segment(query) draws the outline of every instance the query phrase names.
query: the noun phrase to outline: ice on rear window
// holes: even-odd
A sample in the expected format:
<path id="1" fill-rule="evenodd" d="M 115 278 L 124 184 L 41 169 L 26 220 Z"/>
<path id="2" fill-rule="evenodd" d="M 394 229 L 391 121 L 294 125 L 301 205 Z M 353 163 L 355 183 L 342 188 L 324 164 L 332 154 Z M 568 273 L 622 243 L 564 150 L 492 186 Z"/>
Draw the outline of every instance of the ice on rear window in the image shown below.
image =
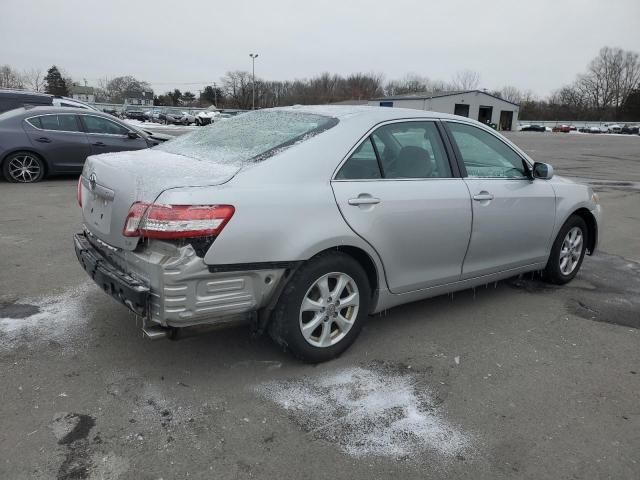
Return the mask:
<path id="1" fill-rule="evenodd" d="M 297 143 L 304 141 L 330 128 L 339 122 L 336 118 L 308 113 L 272 110 L 265 110 L 241 114 L 229 119 L 216 122 L 210 126 L 200 128 L 192 133 L 181 136 L 155 147 L 155 149 L 214 163 L 241 167 L 246 164 L 258 162 L 270 157 Z"/>

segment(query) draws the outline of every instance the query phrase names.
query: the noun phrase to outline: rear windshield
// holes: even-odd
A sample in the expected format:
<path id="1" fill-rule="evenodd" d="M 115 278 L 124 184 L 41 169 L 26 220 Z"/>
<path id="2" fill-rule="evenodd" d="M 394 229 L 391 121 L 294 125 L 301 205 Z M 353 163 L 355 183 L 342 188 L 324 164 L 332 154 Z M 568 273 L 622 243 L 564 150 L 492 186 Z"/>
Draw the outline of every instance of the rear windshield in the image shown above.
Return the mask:
<path id="1" fill-rule="evenodd" d="M 164 143 L 154 148 L 204 161 L 222 164 L 240 166 L 249 163 L 262 161 L 290 146 L 316 135 L 332 127 L 339 122 L 336 118 L 306 113 L 276 110 L 250 112 L 217 122 L 210 126 L 200 128 L 193 132 Z"/>

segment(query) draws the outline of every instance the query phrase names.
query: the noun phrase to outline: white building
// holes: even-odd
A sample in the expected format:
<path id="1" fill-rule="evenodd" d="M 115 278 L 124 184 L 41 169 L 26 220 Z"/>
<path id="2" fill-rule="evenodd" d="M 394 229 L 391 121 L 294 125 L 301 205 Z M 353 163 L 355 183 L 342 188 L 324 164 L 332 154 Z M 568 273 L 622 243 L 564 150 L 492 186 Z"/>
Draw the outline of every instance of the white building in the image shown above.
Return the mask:
<path id="1" fill-rule="evenodd" d="M 153 91 L 127 91 L 124 95 L 124 105 L 130 105 L 153 106 L 153 101 L 154 95 Z"/>
<path id="2" fill-rule="evenodd" d="M 85 86 L 74 85 L 70 87 L 69 92 L 72 98 L 81 101 L 91 103 L 95 103 L 95 91 L 93 87 Z"/>
<path id="3" fill-rule="evenodd" d="M 495 124 L 498 130 L 511 130 L 516 128 L 518 117 L 519 105 L 505 100 L 480 90 L 432 93 L 419 93 L 386 97 L 369 100 L 368 104 L 374 106 L 408 108 L 454 114 L 472 118 L 486 124 Z"/>

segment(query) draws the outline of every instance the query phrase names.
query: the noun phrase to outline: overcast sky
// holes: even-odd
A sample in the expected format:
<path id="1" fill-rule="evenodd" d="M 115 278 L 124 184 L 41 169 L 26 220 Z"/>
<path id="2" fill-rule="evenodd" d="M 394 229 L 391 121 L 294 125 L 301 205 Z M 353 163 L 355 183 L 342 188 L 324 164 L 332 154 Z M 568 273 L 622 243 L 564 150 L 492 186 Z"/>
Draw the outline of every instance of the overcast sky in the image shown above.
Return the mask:
<path id="1" fill-rule="evenodd" d="M 490 89 L 510 85 L 544 95 L 574 79 L 605 44 L 640 51 L 640 0 L 435 0 L 368 0 L 364 1 L 244 0 L 134 0 L 0 0 L 0 64 L 6 63 L 20 69 L 57 65 L 65 69 L 74 79 L 95 85 L 99 78 L 131 75 L 151 83 L 157 94 L 172 88 L 195 91 L 223 76 L 227 70 L 251 70 L 250 52 L 257 52 L 256 75 L 268 80 L 303 78 L 325 71 L 346 74 L 354 72 L 381 72 L 388 81 L 412 73 L 449 81 L 458 70 L 471 69 L 481 73 L 481 87 Z"/>

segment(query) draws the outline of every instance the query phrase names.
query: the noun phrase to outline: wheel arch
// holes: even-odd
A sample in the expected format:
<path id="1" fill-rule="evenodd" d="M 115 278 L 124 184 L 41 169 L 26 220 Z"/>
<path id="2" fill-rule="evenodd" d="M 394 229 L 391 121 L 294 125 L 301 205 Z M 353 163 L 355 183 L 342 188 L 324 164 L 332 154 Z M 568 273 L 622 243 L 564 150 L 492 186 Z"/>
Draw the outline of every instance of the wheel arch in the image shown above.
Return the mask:
<path id="1" fill-rule="evenodd" d="M 327 252 L 334 251 L 338 251 L 346 254 L 353 258 L 365 271 L 371 291 L 372 299 L 375 297 L 375 293 L 379 289 L 380 275 L 374 261 L 368 253 L 359 247 L 348 245 L 342 245 L 325 249 L 319 252 L 309 259 L 310 260 Z"/>
<path id="2" fill-rule="evenodd" d="M 594 252 L 597 245 L 598 237 L 598 227 L 597 222 L 594 216 L 589 209 L 583 207 L 574 211 L 568 218 L 574 215 L 580 217 L 585 221 L 588 230 L 587 235 L 587 253 L 592 256 Z"/>
<path id="3" fill-rule="evenodd" d="M 383 273 L 379 271 L 374 259 L 364 249 L 351 245 L 338 245 L 318 251 L 306 260 L 295 262 L 290 269 L 288 269 L 281 284 L 274 295 L 266 306 L 260 310 L 255 318 L 255 330 L 258 334 L 262 334 L 271 322 L 273 313 L 286 286 L 292 278 L 294 273 L 301 265 L 329 252 L 338 251 L 350 256 L 363 268 L 367 277 L 369 283 L 371 294 L 371 307 L 376 306 L 380 281 L 384 282 Z"/>

